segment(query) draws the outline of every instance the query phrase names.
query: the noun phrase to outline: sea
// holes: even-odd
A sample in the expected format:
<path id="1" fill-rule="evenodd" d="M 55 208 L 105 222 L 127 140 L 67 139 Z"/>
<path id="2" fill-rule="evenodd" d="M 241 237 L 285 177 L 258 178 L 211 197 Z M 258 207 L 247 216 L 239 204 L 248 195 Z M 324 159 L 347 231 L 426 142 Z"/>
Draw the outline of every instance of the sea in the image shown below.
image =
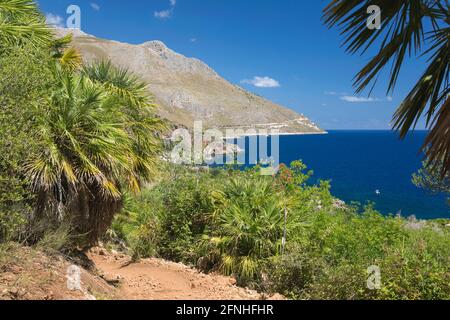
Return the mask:
<path id="1" fill-rule="evenodd" d="M 395 215 L 400 214 L 405 217 L 414 216 L 421 219 L 450 218 L 450 208 L 447 204 L 447 196 L 443 194 L 435 194 L 429 191 L 417 188 L 412 182 L 412 175 L 420 168 L 424 158 L 420 150 L 426 136 L 427 131 L 415 131 L 403 140 L 400 140 L 398 134 L 392 131 L 330 131 L 324 135 L 289 135 L 280 137 L 280 163 L 290 164 L 293 160 L 302 160 L 314 173 L 312 182 L 316 182 L 321 179 L 331 181 L 332 194 L 347 203 L 355 202 L 364 205 L 370 202 L 374 204 L 376 209 L 385 215 Z"/>

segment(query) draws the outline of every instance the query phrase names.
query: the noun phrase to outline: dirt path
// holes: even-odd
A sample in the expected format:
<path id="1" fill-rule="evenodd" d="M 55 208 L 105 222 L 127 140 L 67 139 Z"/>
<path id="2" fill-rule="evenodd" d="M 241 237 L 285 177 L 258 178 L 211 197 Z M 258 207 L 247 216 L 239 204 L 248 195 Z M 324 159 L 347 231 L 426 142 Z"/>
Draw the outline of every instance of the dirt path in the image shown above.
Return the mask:
<path id="1" fill-rule="evenodd" d="M 110 252 L 103 248 L 93 248 L 88 255 L 90 260 L 94 262 L 96 270 L 87 270 L 77 265 L 66 257 L 59 254 L 48 254 L 42 251 L 28 247 L 24 247 L 17 244 L 13 244 L 6 246 L 0 247 L 0 300 L 243 300 L 284 299 L 279 295 L 269 297 L 248 289 L 237 287 L 235 279 L 213 274 L 207 275 L 184 265 L 159 259 L 149 259 L 143 260 L 138 263 L 129 264 L 130 257 L 116 252 Z M 78 268 L 80 277 L 77 286 L 73 286 L 76 282 L 73 277 L 74 267 Z"/>
<path id="2" fill-rule="evenodd" d="M 116 282 L 117 288 L 120 297 L 124 299 L 138 300 L 255 300 L 266 299 L 269 298 L 252 290 L 236 287 L 234 278 L 217 275 L 208 275 L 200 273 L 196 270 L 181 264 L 174 263 L 159 259 L 148 259 L 135 263 L 127 265 L 129 257 L 117 253 L 113 254 L 107 252 L 103 249 L 98 248 L 91 251 L 90 258 L 95 262 L 96 266 L 108 282 L 112 283 Z M 274 296 L 270 299 L 277 299 L 282 298 L 279 296 Z"/>

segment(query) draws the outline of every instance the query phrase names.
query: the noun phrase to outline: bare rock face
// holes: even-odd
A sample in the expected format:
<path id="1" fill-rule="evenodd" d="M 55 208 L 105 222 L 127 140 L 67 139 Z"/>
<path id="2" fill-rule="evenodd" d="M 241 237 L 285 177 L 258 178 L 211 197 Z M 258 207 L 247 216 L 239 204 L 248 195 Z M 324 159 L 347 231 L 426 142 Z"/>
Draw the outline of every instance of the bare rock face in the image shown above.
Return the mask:
<path id="1" fill-rule="evenodd" d="M 297 133 L 325 133 L 321 129 L 304 116 L 249 92 L 238 86 L 234 85 L 222 78 L 213 70 L 200 60 L 186 57 L 173 51 L 160 41 L 151 41 L 138 45 L 134 45 L 96 38 L 81 32 L 65 29 L 57 29 L 58 36 L 73 32 L 74 44 L 82 53 L 84 58 L 87 62 L 107 59 L 140 75 L 149 83 L 149 89 L 154 96 L 161 116 L 176 124 L 191 128 L 194 121 L 203 121 L 204 128 L 219 128 L 244 129 L 252 127 L 258 129 L 277 129 L 282 133 L 292 134 Z"/>

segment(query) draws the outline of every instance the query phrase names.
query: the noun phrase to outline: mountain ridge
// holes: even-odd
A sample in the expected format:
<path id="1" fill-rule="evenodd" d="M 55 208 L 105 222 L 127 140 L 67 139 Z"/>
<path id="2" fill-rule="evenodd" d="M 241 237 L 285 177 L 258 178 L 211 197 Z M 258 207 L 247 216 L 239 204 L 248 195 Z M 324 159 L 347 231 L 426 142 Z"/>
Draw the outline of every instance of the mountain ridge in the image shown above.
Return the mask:
<path id="1" fill-rule="evenodd" d="M 60 36 L 72 33 L 74 46 L 80 50 L 83 55 L 83 59 L 88 63 L 100 60 L 109 60 L 116 65 L 126 68 L 140 75 L 149 85 L 150 92 L 154 95 L 156 102 L 160 107 L 158 112 L 160 116 L 172 122 L 178 126 L 192 128 L 194 121 L 202 121 L 205 129 L 212 128 L 241 128 L 246 127 L 258 129 L 279 129 L 280 134 L 319 134 L 325 132 L 303 115 L 282 106 L 274 103 L 224 79 L 214 70 L 201 60 L 187 57 L 170 49 L 161 41 L 157 40 L 149 41 L 136 45 L 111 40 L 101 39 L 78 30 L 64 29 L 58 28 L 55 33 Z"/>

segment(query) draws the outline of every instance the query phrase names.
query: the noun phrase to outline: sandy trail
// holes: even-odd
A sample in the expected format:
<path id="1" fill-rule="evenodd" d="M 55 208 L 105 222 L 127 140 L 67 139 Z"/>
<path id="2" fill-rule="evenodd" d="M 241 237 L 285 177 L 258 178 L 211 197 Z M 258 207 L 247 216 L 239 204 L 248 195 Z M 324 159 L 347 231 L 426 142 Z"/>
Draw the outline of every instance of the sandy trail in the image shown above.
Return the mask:
<path id="1" fill-rule="evenodd" d="M 235 286 L 235 279 L 218 275 L 206 275 L 182 264 L 174 263 L 159 259 L 145 259 L 137 263 L 127 264 L 129 257 L 121 254 L 112 254 L 105 251 L 107 250 L 97 248 L 90 252 L 89 257 L 94 261 L 97 268 L 104 278 L 111 283 L 117 282 L 117 290 L 119 290 L 119 296 L 124 299 L 137 300 L 259 300 L 269 298 L 252 290 L 242 288 Z M 270 299 L 282 298 L 277 295 Z"/>

